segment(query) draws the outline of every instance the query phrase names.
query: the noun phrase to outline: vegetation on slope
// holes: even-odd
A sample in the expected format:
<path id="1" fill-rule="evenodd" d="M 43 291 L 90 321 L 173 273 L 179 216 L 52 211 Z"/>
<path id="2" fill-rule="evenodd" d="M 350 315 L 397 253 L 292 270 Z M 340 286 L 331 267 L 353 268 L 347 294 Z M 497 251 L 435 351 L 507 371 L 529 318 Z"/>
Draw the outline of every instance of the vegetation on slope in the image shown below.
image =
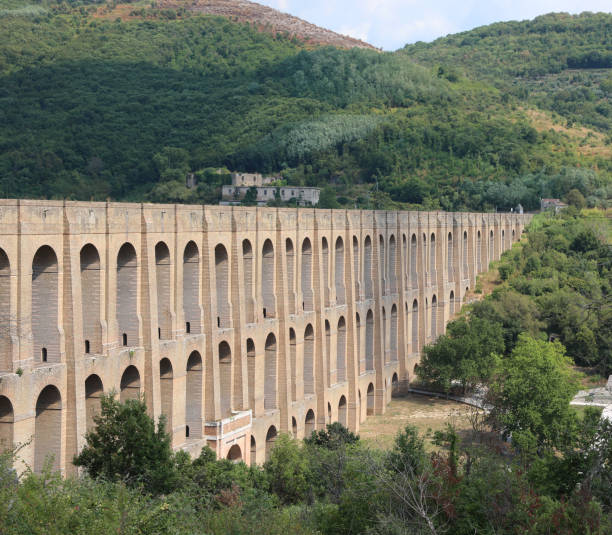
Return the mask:
<path id="1" fill-rule="evenodd" d="M 563 196 L 576 187 L 592 206 L 608 201 L 612 165 L 606 151 L 585 152 L 578 141 L 564 132 L 534 127 L 530 112 L 490 84 L 452 76 L 435 68 L 416 65 L 405 53 L 379 53 L 368 50 L 306 49 L 298 39 L 259 32 L 256 27 L 183 11 L 171 12 L 135 2 L 130 20 L 99 18 L 97 6 L 48 3 L 29 7 L 16 0 L 2 0 L 0 58 L 0 196 L 200 202 L 215 202 L 222 179 L 212 170 L 225 169 L 282 173 L 288 184 L 325 186 L 324 206 L 490 210 L 511 208 L 519 201 L 528 209 L 536 208 L 540 195 Z M 201 184 L 194 190 L 187 189 L 180 174 L 156 165 L 156 156 L 165 150 L 183 151 L 186 170 L 195 171 Z M 603 148 L 605 139 L 593 138 Z"/>

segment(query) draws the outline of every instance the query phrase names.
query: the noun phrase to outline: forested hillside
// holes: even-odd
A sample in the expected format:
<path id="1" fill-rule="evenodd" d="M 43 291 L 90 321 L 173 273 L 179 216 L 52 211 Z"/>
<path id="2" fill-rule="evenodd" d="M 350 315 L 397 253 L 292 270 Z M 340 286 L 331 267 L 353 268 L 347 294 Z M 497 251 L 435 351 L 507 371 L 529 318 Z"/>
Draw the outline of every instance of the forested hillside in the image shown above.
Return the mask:
<path id="1" fill-rule="evenodd" d="M 590 114 L 575 112 L 574 125 L 538 108 L 541 104 L 496 86 L 497 81 L 475 72 L 456 72 L 445 65 L 456 62 L 450 51 L 441 62 L 442 50 L 429 60 L 407 52 L 385 53 L 362 49 L 315 48 L 288 34 L 263 31 L 259 26 L 138 1 L 129 5 L 29 3 L 25 0 L 0 0 L 0 196 L 215 203 L 228 170 L 280 172 L 288 184 L 325 186 L 321 205 L 328 207 L 506 210 L 520 202 L 528 209 L 538 208 L 540 196 L 563 197 L 575 189 L 593 206 L 605 204 L 610 196 L 612 165 L 612 138 L 604 126 L 594 129 Z M 588 29 L 589 43 L 605 51 L 605 23 L 602 31 Z M 184 184 L 184 175 L 192 170 L 198 177 L 198 188 L 189 191 Z M 604 112 L 610 96 L 599 96 Z"/>

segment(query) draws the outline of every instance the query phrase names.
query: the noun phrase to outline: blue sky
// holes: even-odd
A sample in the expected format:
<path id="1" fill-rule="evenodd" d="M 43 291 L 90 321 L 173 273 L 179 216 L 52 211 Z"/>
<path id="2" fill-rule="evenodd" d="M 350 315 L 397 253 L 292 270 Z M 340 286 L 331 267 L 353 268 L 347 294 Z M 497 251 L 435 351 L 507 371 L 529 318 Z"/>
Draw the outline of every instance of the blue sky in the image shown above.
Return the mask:
<path id="1" fill-rule="evenodd" d="M 579 13 L 583 11 L 600 11 L 611 12 L 612 0 L 431 0 L 427 1 L 409 0 L 254 0 L 264 4 L 343 34 L 354 36 L 386 50 L 395 50 L 409 43 L 420 41 L 431 41 L 439 37 L 499 21 L 530 19 L 552 11 L 559 12 Z"/>

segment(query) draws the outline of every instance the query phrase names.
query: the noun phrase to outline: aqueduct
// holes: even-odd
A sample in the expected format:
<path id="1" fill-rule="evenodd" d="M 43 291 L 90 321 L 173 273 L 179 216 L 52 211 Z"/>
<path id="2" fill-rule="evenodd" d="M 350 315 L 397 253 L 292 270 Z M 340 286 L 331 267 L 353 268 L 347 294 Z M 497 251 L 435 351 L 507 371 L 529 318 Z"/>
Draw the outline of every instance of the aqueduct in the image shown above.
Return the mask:
<path id="1" fill-rule="evenodd" d="M 28 443 L 20 452 L 20 459 L 38 471 L 51 453 L 57 469 L 73 472 L 72 457 L 83 446 L 85 432 L 92 428 L 102 393 L 114 391 L 123 401 L 144 394 L 150 415 L 165 414 L 174 446 L 196 454 L 207 444 L 221 457 L 263 463 L 279 432 L 302 437 L 332 421 L 339 421 L 356 431 L 369 414 L 382 413 L 393 392 L 409 384 L 422 347 L 436 338 L 460 306 L 476 277 L 520 236 L 529 215 L 364 211 L 2 200 L 0 208 L 0 443 Z"/>

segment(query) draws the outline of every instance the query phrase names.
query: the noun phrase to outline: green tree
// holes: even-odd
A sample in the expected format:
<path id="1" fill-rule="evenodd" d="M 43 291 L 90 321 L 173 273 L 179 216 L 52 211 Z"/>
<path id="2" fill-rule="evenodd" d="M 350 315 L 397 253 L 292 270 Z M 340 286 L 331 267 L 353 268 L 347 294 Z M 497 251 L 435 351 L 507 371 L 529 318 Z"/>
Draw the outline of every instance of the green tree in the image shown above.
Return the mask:
<path id="1" fill-rule="evenodd" d="M 587 204 L 585 199 L 583 195 L 579 190 L 574 188 L 568 192 L 565 199 L 568 204 L 575 207 L 579 210 L 585 208 Z"/>
<path id="2" fill-rule="evenodd" d="M 177 479 L 176 469 L 170 438 L 165 429 L 165 418 L 161 417 L 156 428 L 154 420 L 147 414 L 146 405 L 143 400 L 128 400 L 124 403 L 117 401 L 112 394 L 101 397 L 101 412 L 94 420 L 97 426 L 86 434 L 86 444 L 80 454 L 74 458 L 74 465 L 85 468 L 92 477 L 105 479 L 111 481 L 123 481 L 132 486 L 143 485 L 144 489 L 153 494 L 168 492 L 175 486 Z"/>
<path id="3" fill-rule="evenodd" d="M 298 503 L 304 501 L 307 497 L 309 488 L 310 470 L 308 458 L 299 443 L 286 434 L 281 434 L 278 438 L 268 460 L 264 465 L 264 470 L 268 480 L 270 491 L 277 495 L 284 504 Z"/>

